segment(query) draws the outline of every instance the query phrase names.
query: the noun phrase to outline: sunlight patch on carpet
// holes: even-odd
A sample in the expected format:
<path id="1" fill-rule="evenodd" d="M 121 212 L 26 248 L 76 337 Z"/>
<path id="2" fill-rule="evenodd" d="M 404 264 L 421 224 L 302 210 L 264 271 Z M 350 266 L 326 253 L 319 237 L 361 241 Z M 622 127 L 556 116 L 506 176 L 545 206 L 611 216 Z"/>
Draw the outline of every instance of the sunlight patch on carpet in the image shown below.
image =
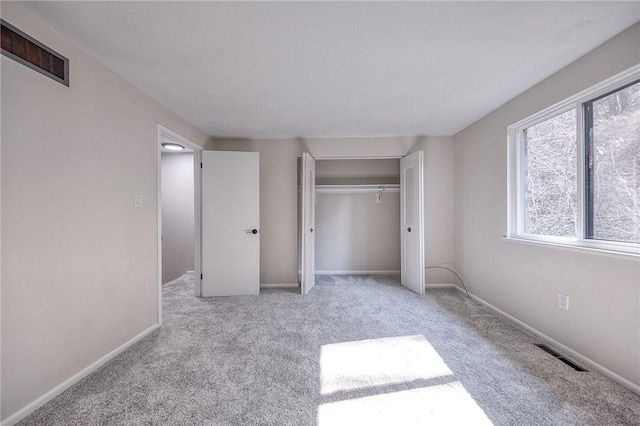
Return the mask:
<path id="1" fill-rule="evenodd" d="M 403 383 L 452 375 L 451 371 L 429 342 L 421 335 L 412 335 L 322 345 L 320 363 L 321 371 L 321 393 L 325 395 L 341 391 Z"/>
<path id="2" fill-rule="evenodd" d="M 412 389 L 403 391 L 323 404 L 318 408 L 318 426 L 333 426 L 362 424 L 370 426 L 375 425 L 410 425 L 427 424 L 442 425 L 446 424 L 455 425 L 489 425 L 493 424 L 465 389 L 460 382 L 453 382 L 448 384 Z"/>

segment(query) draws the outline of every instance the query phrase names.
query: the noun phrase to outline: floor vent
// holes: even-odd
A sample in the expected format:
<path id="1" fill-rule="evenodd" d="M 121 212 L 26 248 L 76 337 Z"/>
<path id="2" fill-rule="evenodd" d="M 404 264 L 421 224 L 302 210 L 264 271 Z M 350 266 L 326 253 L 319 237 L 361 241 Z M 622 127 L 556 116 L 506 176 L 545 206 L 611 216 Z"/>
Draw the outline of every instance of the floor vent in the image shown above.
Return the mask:
<path id="1" fill-rule="evenodd" d="M 544 344 L 534 344 L 539 348 L 548 353 L 559 360 L 563 362 L 577 371 L 584 372 L 588 371 L 586 369 L 578 365 L 572 361 L 566 358 L 561 354 Z"/>
<path id="2" fill-rule="evenodd" d="M 1 53 L 6 56 L 66 86 L 69 86 L 69 60 L 63 56 L 16 28 L 3 20 L 0 20 L 1 26 Z"/>

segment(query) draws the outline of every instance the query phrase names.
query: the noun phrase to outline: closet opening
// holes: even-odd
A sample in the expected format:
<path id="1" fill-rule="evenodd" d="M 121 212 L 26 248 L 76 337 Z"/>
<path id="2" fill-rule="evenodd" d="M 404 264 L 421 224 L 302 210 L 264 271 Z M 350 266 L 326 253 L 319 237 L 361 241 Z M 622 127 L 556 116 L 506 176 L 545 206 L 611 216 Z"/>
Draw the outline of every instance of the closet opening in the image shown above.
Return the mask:
<path id="1" fill-rule="evenodd" d="M 333 286 L 338 287 L 384 285 L 400 285 L 401 263 L 401 251 L 400 218 L 401 210 L 400 187 L 400 158 L 365 159 L 319 159 L 315 161 L 314 189 L 309 189 L 313 194 L 313 222 L 315 286 Z M 302 270 L 302 231 L 303 227 L 299 227 L 299 270 Z M 302 190 L 298 192 L 300 217 L 303 221 L 302 211 L 304 204 Z"/>

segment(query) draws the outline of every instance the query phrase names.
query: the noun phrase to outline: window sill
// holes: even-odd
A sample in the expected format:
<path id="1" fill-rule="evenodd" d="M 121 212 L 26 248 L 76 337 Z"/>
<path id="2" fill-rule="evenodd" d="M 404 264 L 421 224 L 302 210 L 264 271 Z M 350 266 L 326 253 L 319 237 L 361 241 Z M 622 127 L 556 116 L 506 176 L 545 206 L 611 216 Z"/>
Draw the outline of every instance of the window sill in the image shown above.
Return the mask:
<path id="1" fill-rule="evenodd" d="M 579 242 L 572 243 L 568 242 L 546 241 L 518 236 L 512 237 L 502 236 L 504 241 L 540 246 L 546 246 L 571 251 L 590 254 L 620 258 L 630 260 L 640 260 L 640 248 L 631 248 L 627 249 L 636 251 L 621 251 L 606 247 L 599 247 L 582 244 Z"/>

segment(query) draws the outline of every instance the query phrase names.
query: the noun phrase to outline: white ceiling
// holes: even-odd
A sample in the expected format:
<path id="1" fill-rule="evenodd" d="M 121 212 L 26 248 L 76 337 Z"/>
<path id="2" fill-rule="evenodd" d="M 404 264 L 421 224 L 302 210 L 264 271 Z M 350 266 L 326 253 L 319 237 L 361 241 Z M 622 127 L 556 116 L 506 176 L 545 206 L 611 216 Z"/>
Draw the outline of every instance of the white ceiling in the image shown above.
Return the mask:
<path id="1" fill-rule="evenodd" d="M 151 2 L 28 2 L 23 5 L 37 17 L 156 100 L 212 136 L 268 138 L 283 137 L 318 137 L 452 135 L 639 20 L 640 2 L 626 2 L 277 2 L 273 3 Z"/>

